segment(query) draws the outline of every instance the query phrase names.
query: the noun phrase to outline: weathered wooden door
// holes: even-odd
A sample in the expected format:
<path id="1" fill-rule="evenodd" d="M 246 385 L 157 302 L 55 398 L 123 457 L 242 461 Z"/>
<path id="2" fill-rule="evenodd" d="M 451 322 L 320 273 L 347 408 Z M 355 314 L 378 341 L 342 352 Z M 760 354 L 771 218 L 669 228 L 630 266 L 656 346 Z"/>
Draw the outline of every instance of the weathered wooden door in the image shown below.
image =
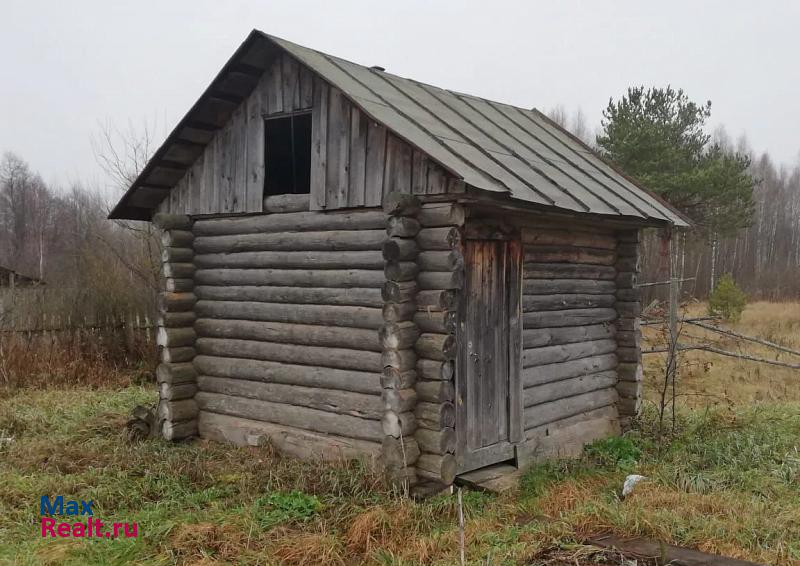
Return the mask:
<path id="1" fill-rule="evenodd" d="M 457 457 L 459 473 L 514 458 L 514 443 L 520 442 L 522 433 L 521 422 L 522 403 L 519 373 L 521 337 L 520 325 L 521 247 L 518 241 L 503 239 L 465 239 L 465 288 L 462 296 L 459 344 L 459 358 L 457 362 Z"/>

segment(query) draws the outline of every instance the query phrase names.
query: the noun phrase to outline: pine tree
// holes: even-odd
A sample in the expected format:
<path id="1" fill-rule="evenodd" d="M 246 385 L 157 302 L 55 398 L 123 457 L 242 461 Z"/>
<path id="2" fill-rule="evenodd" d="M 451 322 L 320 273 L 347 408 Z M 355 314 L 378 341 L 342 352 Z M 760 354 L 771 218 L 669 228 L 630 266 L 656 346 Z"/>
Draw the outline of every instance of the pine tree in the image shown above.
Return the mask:
<path id="1" fill-rule="evenodd" d="M 731 274 L 727 273 L 721 277 L 719 282 L 712 292 L 709 297 L 709 313 L 713 315 L 720 315 L 725 320 L 729 322 L 738 322 L 747 303 L 747 296 L 737 285 Z"/>
<path id="2" fill-rule="evenodd" d="M 671 87 L 646 89 L 641 86 L 628 89 L 627 94 L 617 101 L 611 99 L 603 113 L 602 132 L 597 138 L 597 143 L 605 156 L 650 189 L 658 193 L 693 220 L 699 228 L 712 237 L 733 234 L 750 223 L 754 210 L 752 194 L 755 182 L 749 171 L 750 162 L 748 157 L 731 151 L 711 142 L 711 136 L 704 131 L 705 123 L 711 112 L 711 101 L 701 105 L 691 101 L 682 90 L 676 90 Z"/>

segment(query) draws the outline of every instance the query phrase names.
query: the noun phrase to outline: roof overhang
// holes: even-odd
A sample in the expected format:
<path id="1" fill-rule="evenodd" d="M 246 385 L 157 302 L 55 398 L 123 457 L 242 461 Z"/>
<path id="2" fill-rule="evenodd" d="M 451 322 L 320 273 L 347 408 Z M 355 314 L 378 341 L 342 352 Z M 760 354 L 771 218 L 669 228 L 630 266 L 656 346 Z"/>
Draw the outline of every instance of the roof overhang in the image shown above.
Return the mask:
<path id="1" fill-rule="evenodd" d="M 223 67 L 207 88 L 155 153 L 109 215 L 109 219 L 150 220 L 154 210 L 202 153 L 217 131 L 222 128 L 238 105 L 248 97 L 257 84 L 259 79 L 274 57 L 281 50 L 269 38 L 257 30 L 253 30 Z"/>

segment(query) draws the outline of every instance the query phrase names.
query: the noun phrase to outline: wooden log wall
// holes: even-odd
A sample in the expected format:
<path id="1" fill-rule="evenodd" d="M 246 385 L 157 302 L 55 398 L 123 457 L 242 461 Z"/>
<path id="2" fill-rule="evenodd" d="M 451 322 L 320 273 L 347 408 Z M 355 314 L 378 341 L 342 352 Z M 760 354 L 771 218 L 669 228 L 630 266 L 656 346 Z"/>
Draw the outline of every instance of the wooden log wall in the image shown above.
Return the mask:
<path id="1" fill-rule="evenodd" d="M 154 214 L 153 222 L 161 231 L 162 257 L 162 290 L 159 297 L 159 314 L 157 336 L 157 343 L 159 347 L 160 363 L 156 371 L 159 390 L 159 404 L 156 412 L 159 430 L 166 440 L 177 440 L 197 435 L 198 429 L 198 408 L 194 399 L 197 389 L 197 376 L 192 364 L 195 354 L 194 308 L 196 301 L 193 278 L 195 268 L 193 243 L 192 222 L 187 215 Z"/>
<path id="2" fill-rule="evenodd" d="M 618 347 L 617 354 L 619 361 L 617 391 L 619 395 L 618 409 L 623 429 L 628 427 L 632 418 L 637 416 L 641 405 L 643 376 L 641 350 L 641 332 L 638 318 L 641 313 L 641 291 L 636 286 L 640 268 L 639 250 L 640 230 L 618 231 L 616 295 L 615 308 L 619 316 L 615 323 Z"/>
<path id="3" fill-rule="evenodd" d="M 618 431 L 617 404 L 617 329 L 614 322 L 617 318 L 616 269 L 618 259 L 616 238 L 612 232 L 571 230 L 541 227 L 522 227 L 524 259 L 522 291 L 523 319 L 522 369 L 525 442 L 518 454 L 521 463 L 548 456 L 569 456 L 580 451 L 584 443 Z"/>
<path id="4" fill-rule="evenodd" d="M 416 309 L 416 260 L 418 251 L 414 237 L 421 227 L 415 217 L 420 208 L 417 198 L 407 193 L 391 193 L 384 200 L 387 238 L 383 245 L 382 255 L 384 259 L 386 281 L 382 289 L 383 309 L 383 325 L 380 332 L 383 367 L 381 381 L 384 405 L 383 432 L 383 459 L 389 482 L 407 489 L 418 482 L 416 464 L 420 454 L 420 448 L 414 436 L 417 426 L 415 411 L 418 396 L 415 387 L 417 376 L 414 366 L 416 358 L 413 347 L 421 331 L 413 320 Z"/>
<path id="5" fill-rule="evenodd" d="M 384 449 L 384 424 L 387 405 L 405 417 L 415 401 L 406 387 L 386 396 L 381 384 L 381 362 L 385 342 L 401 346 L 411 340 L 404 325 L 392 333 L 378 334 L 384 323 L 381 290 L 385 280 L 382 250 L 386 235 L 386 217 L 380 209 L 319 212 L 309 210 L 309 195 L 284 195 L 265 199 L 265 209 L 270 213 L 250 216 L 197 219 L 193 226 L 195 274 L 197 353 L 194 363 L 198 384 L 199 428 L 201 436 L 247 444 L 258 444 L 266 440 L 295 457 L 331 459 L 358 456 L 378 457 Z M 411 439 L 413 422 L 397 423 L 405 436 Z"/>
<path id="6" fill-rule="evenodd" d="M 176 214 L 262 213 L 265 175 L 264 117 L 308 111 L 312 114 L 311 210 L 329 210 L 358 207 L 380 207 L 385 195 L 394 190 L 426 195 L 463 191 L 463 184 L 454 179 L 423 153 L 413 148 L 362 112 L 339 91 L 289 55 L 284 53 L 275 57 L 248 98 L 238 106 L 225 126 L 216 132 L 200 156 L 160 204 L 158 211 Z"/>
<path id="7" fill-rule="evenodd" d="M 416 305 L 412 317 L 420 333 L 414 345 L 416 356 L 416 389 L 418 401 L 415 412 L 417 423 L 415 437 L 421 454 L 417 462 L 417 474 L 423 482 L 418 488 L 422 493 L 430 491 L 432 486 L 452 484 L 456 474 L 455 389 L 456 332 L 458 295 L 463 285 L 464 277 L 461 236 L 461 229 L 465 220 L 465 210 L 461 205 L 454 203 L 426 203 L 421 206 L 416 218 L 420 228 L 416 235 L 418 272 L 416 278 Z"/>

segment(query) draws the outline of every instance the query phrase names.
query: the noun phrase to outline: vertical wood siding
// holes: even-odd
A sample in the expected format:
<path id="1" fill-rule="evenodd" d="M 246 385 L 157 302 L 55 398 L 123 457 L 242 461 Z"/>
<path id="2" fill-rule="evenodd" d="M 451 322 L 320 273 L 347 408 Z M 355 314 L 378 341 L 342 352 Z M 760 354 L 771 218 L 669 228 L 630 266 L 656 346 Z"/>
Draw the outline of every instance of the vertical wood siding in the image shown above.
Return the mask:
<path id="1" fill-rule="evenodd" d="M 224 127 L 216 133 L 203 153 L 160 205 L 157 211 L 178 214 L 254 213 L 262 211 L 264 176 L 264 125 L 263 116 L 312 109 L 314 78 L 312 72 L 285 53 L 276 58 L 262 76 L 253 92 L 234 112 Z"/>
<path id="2" fill-rule="evenodd" d="M 312 111 L 311 211 L 380 206 L 384 195 L 392 191 L 410 192 L 414 194 L 437 194 L 460 189 L 444 170 L 355 107 L 345 96 L 285 53 L 275 59 L 248 98 L 235 110 L 227 124 L 216 133 L 202 154 L 158 207 L 158 211 L 176 214 L 217 214 L 256 213 L 262 211 L 265 164 L 263 117 L 307 110 Z"/>
<path id="3" fill-rule="evenodd" d="M 508 395 L 508 380 L 496 377 L 508 375 L 509 361 L 502 353 L 508 341 L 506 308 L 509 290 L 506 280 L 506 243 L 501 240 L 469 240 L 465 248 L 465 262 L 467 277 L 465 288 L 466 306 L 466 323 L 464 340 L 467 348 L 463 378 L 467 386 L 466 404 L 468 431 L 465 436 L 467 449 L 476 450 L 508 439 L 508 411 L 505 403 Z"/>
<path id="4" fill-rule="evenodd" d="M 447 174 L 423 153 L 416 150 L 358 109 L 337 89 L 317 80 L 312 121 L 311 205 L 313 210 L 327 210 L 365 206 L 378 206 L 388 192 L 400 192 L 416 194 L 438 194 L 447 192 L 451 185 Z"/>

